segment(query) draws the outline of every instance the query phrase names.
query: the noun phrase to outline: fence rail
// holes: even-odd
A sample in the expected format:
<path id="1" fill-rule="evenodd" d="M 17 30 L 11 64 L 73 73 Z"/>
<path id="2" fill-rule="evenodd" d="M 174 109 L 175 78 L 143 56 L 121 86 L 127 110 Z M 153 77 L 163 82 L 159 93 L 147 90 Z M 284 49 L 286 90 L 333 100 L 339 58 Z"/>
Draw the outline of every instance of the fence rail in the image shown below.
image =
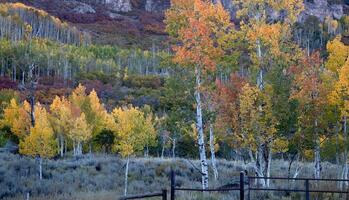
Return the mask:
<path id="1" fill-rule="evenodd" d="M 251 191 L 277 191 L 292 192 L 296 192 L 305 193 L 305 199 L 310 200 L 310 193 L 330 193 L 349 194 L 349 191 L 337 190 L 314 190 L 310 189 L 310 181 L 317 182 L 317 181 L 340 182 L 349 182 L 349 179 L 326 179 L 304 178 L 296 178 L 274 177 L 265 177 L 245 176 L 245 172 L 241 172 L 238 186 L 234 188 L 225 188 L 209 189 L 205 189 L 185 188 L 175 187 L 176 184 L 175 179 L 175 175 L 174 171 L 171 171 L 171 200 L 175 200 L 175 196 L 176 192 L 174 191 L 187 191 L 208 192 L 212 192 L 235 191 L 239 191 L 240 200 L 245 200 L 245 193 L 247 190 L 247 199 L 250 200 Z M 256 187 L 251 187 L 251 180 L 257 180 L 262 179 L 267 180 L 265 179 L 276 180 L 282 180 L 305 181 L 304 188 L 306 189 L 288 189 L 278 188 Z"/>
<path id="2" fill-rule="evenodd" d="M 349 182 L 349 179 L 326 179 L 304 178 L 296 178 L 274 177 L 265 177 L 245 176 L 245 172 L 240 172 L 239 183 L 236 183 L 237 187 L 223 188 L 210 188 L 206 189 L 194 188 L 176 187 L 176 176 L 174 171 L 172 169 L 170 177 L 170 200 L 176 200 L 176 191 L 182 191 L 205 192 L 218 192 L 239 191 L 239 200 L 245 200 L 246 192 L 247 190 L 247 199 L 250 200 L 251 196 L 251 191 L 271 191 L 276 192 L 274 191 L 287 192 L 293 192 L 304 193 L 305 200 L 310 200 L 310 193 L 329 193 L 348 194 L 349 198 L 349 190 L 330 190 L 310 189 L 310 181 L 315 182 L 321 181 L 334 182 Z M 304 189 L 296 189 L 278 188 L 260 187 L 257 183 L 257 187 L 253 187 L 251 184 L 251 180 L 259 180 L 257 179 L 272 180 L 283 180 L 304 181 Z M 141 195 L 125 197 L 121 198 L 120 200 L 136 199 L 140 199 L 154 197 L 162 197 L 162 200 L 167 200 L 167 190 L 162 190 L 162 193 L 156 193 Z"/>
<path id="3" fill-rule="evenodd" d="M 152 193 L 140 195 L 136 195 L 132 196 L 121 197 L 120 200 L 125 200 L 142 199 L 147 198 L 158 197 L 162 197 L 162 200 L 167 200 L 167 190 L 165 189 L 163 189 L 162 192 L 156 193 Z"/>

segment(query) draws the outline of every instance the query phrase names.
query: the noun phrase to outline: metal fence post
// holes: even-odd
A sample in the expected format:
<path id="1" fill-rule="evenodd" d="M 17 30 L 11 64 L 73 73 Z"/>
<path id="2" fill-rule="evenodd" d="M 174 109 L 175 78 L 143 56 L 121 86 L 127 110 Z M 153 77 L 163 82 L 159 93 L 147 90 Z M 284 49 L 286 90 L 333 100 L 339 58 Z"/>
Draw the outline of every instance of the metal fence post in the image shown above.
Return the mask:
<path id="1" fill-rule="evenodd" d="M 309 179 L 307 179 L 306 178 L 305 183 L 306 197 L 305 198 L 306 200 L 310 200 L 309 184 Z"/>
<path id="2" fill-rule="evenodd" d="M 240 200 L 244 200 L 244 191 L 245 193 L 244 188 L 244 172 L 240 172 Z"/>
<path id="3" fill-rule="evenodd" d="M 167 200 L 167 191 L 168 190 L 164 189 L 162 191 L 162 200 Z"/>
<path id="4" fill-rule="evenodd" d="M 171 172 L 171 200 L 175 200 L 175 173 L 172 169 Z"/>

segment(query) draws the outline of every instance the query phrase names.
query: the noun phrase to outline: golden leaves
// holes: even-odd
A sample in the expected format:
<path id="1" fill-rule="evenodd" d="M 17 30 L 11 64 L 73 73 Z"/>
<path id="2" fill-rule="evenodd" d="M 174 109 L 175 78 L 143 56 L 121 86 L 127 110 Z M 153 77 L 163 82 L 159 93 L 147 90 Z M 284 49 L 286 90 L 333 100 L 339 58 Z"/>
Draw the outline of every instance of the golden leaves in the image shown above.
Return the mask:
<path id="1" fill-rule="evenodd" d="M 131 155 L 138 151 L 143 150 L 144 146 L 149 143 L 156 138 L 156 132 L 153 124 L 151 114 L 145 117 L 143 112 L 137 108 L 130 106 L 126 108 L 115 108 L 112 113 L 116 123 L 116 127 L 115 132 L 117 136 L 118 140 L 116 142 L 115 149 L 120 152 L 123 157 L 126 157 Z"/>
<path id="2" fill-rule="evenodd" d="M 328 42 L 326 46 L 327 50 L 329 54 L 326 64 L 326 67 L 330 70 L 337 73 L 344 64 L 348 58 L 349 54 L 349 47 L 345 45 L 341 42 L 341 38 L 342 37 L 338 36 L 333 40 Z"/>
<path id="3" fill-rule="evenodd" d="M 43 158 L 50 158 L 57 154 L 56 147 L 57 147 L 55 137 L 54 139 L 53 130 L 48 119 L 48 114 L 45 108 L 38 104 L 35 107 L 35 126 L 30 128 L 30 134 L 22 140 L 20 141 L 19 148 L 20 153 L 23 154 L 33 156 L 39 156 Z"/>
<path id="4" fill-rule="evenodd" d="M 272 142 L 276 129 L 277 121 L 272 112 L 272 105 L 271 96 L 272 90 L 270 86 L 266 86 L 266 90 L 262 91 L 258 88 L 247 83 L 242 89 L 242 92 L 239 98 L 241 123 L 242 129 L 241 137 L 245 146 L 256 148 L 259 144 Z"/>

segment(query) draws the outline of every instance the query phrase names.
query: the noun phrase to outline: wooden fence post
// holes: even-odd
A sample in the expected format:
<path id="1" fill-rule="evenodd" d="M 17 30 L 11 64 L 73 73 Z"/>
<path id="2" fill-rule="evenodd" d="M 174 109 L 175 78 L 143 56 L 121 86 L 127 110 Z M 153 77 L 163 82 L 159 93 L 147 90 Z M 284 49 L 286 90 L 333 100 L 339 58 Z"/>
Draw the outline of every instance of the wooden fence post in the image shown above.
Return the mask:
<path id="1" fill-rule="evenodd" d="M 244 192 L 245 192 L 244 187 L 244 172 L 240 172 L 240 200 L 244 200 L 244 195 L 245 197 Z"/>
<path id="2" fill-rule="evenodd" d="M 162 191 L 162 200 L 167 200 L 167 191 L 168 190 L 164 189 Z"/>
<path id="3" fill-rule="evenodd" d="M 246 179 L 247 177 L 248 185 L 248 198 L 246 199 L 250 200 L 251 196 L 251 189 L 250 191 L 251 185 L 251 180 L 247 175 Z"/>
<path id="4" fill-rule="evenodd" d="M 309 179 L 307 179 L 306 178 L 305 183 L 306 197 L 305 198 L 306 200 L 310 200 L 309 184 Z"/>
<path id="5" fill-rule="evenodd" d="M 175 200 L 175 174 L 174 170 L 171 170 L 171 200 Z"/>

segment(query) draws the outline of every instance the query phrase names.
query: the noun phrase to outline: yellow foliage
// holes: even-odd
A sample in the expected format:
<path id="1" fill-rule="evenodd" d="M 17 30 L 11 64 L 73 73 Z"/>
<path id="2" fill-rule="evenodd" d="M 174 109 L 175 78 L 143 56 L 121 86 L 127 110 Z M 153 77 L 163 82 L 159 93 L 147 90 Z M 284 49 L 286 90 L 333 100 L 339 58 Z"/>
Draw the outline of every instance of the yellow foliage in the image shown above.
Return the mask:
<path id="1" fill-rule="evenodd" d="M 329 98 L 330 103 L 331 103 L 340 107 L 342 117 L 343 116 L 349 116 L 349 104 L 348 100 L 349 96 L 349 60 L 347 60 L 344 64 L 339 70 L 339 78 L 337 82 L 335 83 L 334 90 L 330 93 Z"/>
<path id="2" fill-rule="evenodd" d="M 26 101 L 23 102 L 23 105 L 18 105 L 15 99 L 12 99 L 9 104 L 7 108 L 4 109 L 4 118 L 2 121 L 2 125 L 8 126 L 12 129 L 11 130 L 20 140 L 25 138 L 29 133 L 31 124 L 30 113 L 30 106 L 28 102 Z"/>
<path id="3" fill-rule="evenodd" d="M 115 132 L 117 136 L 118 140 L 117 140 L 115 145 L 115 149 L 120 152 L 123 157 L 127 157 L 135 153 L 135 152 L 143 150 L 144 146 L 150 143 L 150 141 L 155 140 L 156 136 L 156 132 L 153 125 L 151 118 L 145 118 L 144 113 L 137 108 L 131 106 L 127 108 L 115 108 L 112 113 L 116 123 L 116 127 Z"/>
<path id="4" fill-rule="evenodd" d="M 266 143 L 272 143 L 276 132 L 277 119 L 273 116 L 272 109 L 272 103 L 270 98 L 271 88 L 267 85 L 264 91 L 259 90 L 256 86 L 252 86 L 248 83 L 243 86 L 241 94 L 239 98 L 242 132 L 238 134 L 240 134 L 241 143 L 245 146 L 251 147 L 254 151 L 260 145 Z"/>
<path id="5" fill-rule="evenodd" d="M 281 44 L 286 42 L 291 36 L 291 27 L 296 21 L 298 16 L 302 11 L 304 9 L 303 0 L 233 0 L 234 4 L 238 7 L 237 17 L 241 19 L 241 30 L 245 35 L 250 47 L 251 53 L 254 63 L 261 67 L 262 62 L 269 62 L 267 61 L 263 61 L 261 57 L 271 58 L 281 56 L 283 52 L 281 50 Z M 270 20 L 270 10 L 274 11 L 275 17 L 285 14 L 282 18 L 282 20 Z M 291 56 L 287 54 L 282 57 L 286 58 Z"/>
<path id="6" fill-rule="evenodd" d="M 84 106 L 86 106 L 87 98 L 86 93 L 86 89 L 83 85 L 79 84 L 78 87 L 75 88 L 70 97 L 70 101 L 76 106 L 83 110 Z"/>
<path id="7" fill-rule="evenodd" d="M 341 41 L 341 37 L 339 36 L 338 36 L 333 40 L 328 42 L 326 46 L 327 50 L 329 54 L 326 64 L 327 69 L 337 73 L 344 64 L 346 61 L 349 55 L 349 46 L 344 45 Z"/>
<path id="8" fill-rule="evenodd" d="M 74 121 L 73 126 L 69 132 L 68 135 L 72 140 L 79 143 L 88 141 L 89 140 L 92 138 L 92 130 L 87 121 L 84 113 L 80 113 L 82 114 Z"/>
<path id="9" fill-rule="evenodd" d="M 19 151 L 21 154 L 33 156 L 39 156 L 43 158 L 50 158 L 56 155 L 57 151 L 56 150 L 57 146 L 55 138 L 54 139 L 53 129 L 52 129 L 48 119 L 48 115 L 45 108 L 44 108 L 38 103 L 35 108 L 35 126 L 30 128 L 30 134 L 22 141 L 20 141 L 19 147 Z"/>
<path id="10" fill-rule="evenodd" d="M 74 119 L 74 117 L 72 113 L 72 106 L 70 102 L 64 97 L 60 98 L 61 97 L 56 96 L 51 105 L 50 104 L 51 118 L 50 116 L 52 126 L 55 133 L 64 135 L 69 132 L 69 131 L 72 127 Z"/>

